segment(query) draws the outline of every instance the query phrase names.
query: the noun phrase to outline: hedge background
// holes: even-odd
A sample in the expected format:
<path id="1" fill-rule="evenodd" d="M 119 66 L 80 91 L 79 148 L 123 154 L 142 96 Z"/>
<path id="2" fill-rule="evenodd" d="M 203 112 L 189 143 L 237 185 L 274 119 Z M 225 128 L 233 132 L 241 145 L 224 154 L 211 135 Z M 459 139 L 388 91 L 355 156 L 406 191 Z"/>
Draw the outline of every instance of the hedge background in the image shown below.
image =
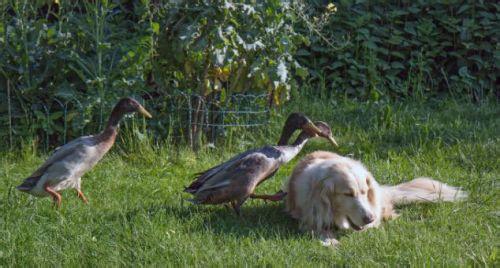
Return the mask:
<path id="1" fill-rule="evenodd" d="M 488 99 L 499 100 L 499 68 L 500 4 L 495 1 L 457 1 L 449 0 L 427 1 L 298 1 L 283 3 L 279 1 L 214 2 L 192 1 L 136 1 L 132 0 L 98 1 L 54 1 L 2 0 L 0 6 L 0 136 L 5 142 L 3 147 L 15 147 L 29 140 L 48 148 L 83 134 L 95 132 L 102 127 L 109 110 L 120 96 L 130 95 L 154 105 L 150 107 L 157 114 L 164 112 L 166 100 L 175 92 L 197 94 L 207 99 L 217 99 L 223 106 L 224 96 L 235 93 L 265 93 L 269 95 L 269 106 L 285 105 L 293 92 L 315 96 L 337 98 L 354 98 L 364 101 L 406 98 L 424 99 L 448 97 L 463 98 L 478 102 Z M 167 138 L 171 121 L 161 116 L 147 122 L 157 137 Z"/>

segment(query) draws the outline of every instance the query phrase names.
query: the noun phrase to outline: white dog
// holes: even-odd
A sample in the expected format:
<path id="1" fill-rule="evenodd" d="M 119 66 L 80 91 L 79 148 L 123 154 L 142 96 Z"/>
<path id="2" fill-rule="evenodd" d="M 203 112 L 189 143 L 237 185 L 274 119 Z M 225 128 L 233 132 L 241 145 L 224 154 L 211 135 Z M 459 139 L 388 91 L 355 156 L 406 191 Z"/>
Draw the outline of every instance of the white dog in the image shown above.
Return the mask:
<path id="1" fill-rule="evenodd" d="M 313 231 L 321 236 L 323 244 L 332 246 L 338 244 L 333 235 L 332 231 L 335 227 L 341 229 L 353 229 L 359 231 L 367 228 L 376 227 L 384 220 L 392 219 L 398 216 L 393 209 L 395 204 L 414 202 L 454 201 L 466 198 L 467 194 L 459 189 L 428 178 L 418 178 L 411 181 L 394 186 L 379 185 L 370 172 L 358 161 L 329 152 L 317 151 L 306 156 L 297 164 L 289 181 L 285 184 L 284 191 L 288 193 L 286 197 L 286 209 L 294 219 L 298 219 L 303 229 Z"/>

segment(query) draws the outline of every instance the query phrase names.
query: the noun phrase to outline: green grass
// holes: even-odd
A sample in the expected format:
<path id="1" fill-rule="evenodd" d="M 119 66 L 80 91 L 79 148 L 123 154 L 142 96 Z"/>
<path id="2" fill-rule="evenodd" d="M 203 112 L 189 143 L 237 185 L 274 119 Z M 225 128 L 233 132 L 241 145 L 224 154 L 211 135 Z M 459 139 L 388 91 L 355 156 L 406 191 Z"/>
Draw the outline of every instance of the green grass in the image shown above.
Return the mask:
<path id="1" fill-rule="evenodd" d="M 273 119 L 271 127 L 236 134 L 223 146 L 214 150 L 205 149 L 198 154 L 182 149 L 167 146 L 160 148 L 126 148 L 123 135 L 116 146 L 95 169 L 84 176 L 83 189 L 90 201 L 88 206 L 78 200 L 74 191 L 63 192 L 63 208 L 55 210 L 48 199 L 36 199 L 13 189 L 46 158 L 28 151 L 4 154 L 0 159 L 0 265 L 16 266 L 37 265 L 151 265 L 155 264 L 186 265 L 283 265 L 304 266 L 341 264 L 371 266 L 375 264 L 422 265 L 497 265 L 499 202 L 500 110 L 497 103 L 473 104 L 453 101 L 416 103 L 366 104 L 351 102 L 305 101 L 301 103 L 291 103 Z M 300 232 L 297 223 L 284 213 L 282 204 L 251 201 L 244 204 L 241 219 L 222 206 L 195 206 L 183 200 L 189 196 L 181 191 L 195 173 L 216 164 L 245 149 L 276 142 L 284 118 L 290 110 L 301 110 L 314 119 L 329 122 L 341 147 L 335 151 L 362 160 L 381 184 L 394 184 L 420 176 L 428 176 L 465 189 L 471 193 L 466 202 L 411 205 L 398 208 L 402 216 L 377 228 L 363 232 L 344 232 L 338 249 L 324 248 L 311 234 Z M 320 149 L 335 150 L 328 143 L 314 140 L 307 144 L 303 152 L 258 189 L 260 193 L 276 191 L 291 171 L 296 161 L 309 152 Z"/>

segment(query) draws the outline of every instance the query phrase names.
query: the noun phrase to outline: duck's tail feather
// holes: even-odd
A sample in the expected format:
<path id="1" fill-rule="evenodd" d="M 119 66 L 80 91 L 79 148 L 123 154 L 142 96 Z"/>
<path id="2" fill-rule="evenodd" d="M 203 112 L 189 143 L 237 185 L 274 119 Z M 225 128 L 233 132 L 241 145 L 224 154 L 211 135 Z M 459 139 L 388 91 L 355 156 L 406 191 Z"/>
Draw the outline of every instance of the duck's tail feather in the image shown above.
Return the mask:
<path id="1" fill-rule="evenodd" d="M 200 201 L 196 199 L 191 198 L 189 199 L 184 199 L 187 201 L 191 203 L 197 205 L 202 203 Z"/>
<path id="2" fill-rule="evenodd" d="M 194 174 L 194 180 L 189 186 L 185 187 L 184 188 L 184 192 L 190 193 L 193 194 L 202 186 L 209 177 L 205 175 L 211 170 L 206 170 L 208 171 L 205 171 Z"/>

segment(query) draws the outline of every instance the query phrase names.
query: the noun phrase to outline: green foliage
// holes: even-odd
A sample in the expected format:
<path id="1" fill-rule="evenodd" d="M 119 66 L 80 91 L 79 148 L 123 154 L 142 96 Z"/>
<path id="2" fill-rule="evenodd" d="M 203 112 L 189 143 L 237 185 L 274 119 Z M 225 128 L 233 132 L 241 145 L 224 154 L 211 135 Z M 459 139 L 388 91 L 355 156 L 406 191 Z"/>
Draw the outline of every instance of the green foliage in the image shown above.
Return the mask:
<path id="1" fill-rule="evenodd" d="M 158 57 L 159 72 L 167 72 L 159 75 L 175 88 L 179 88 L 205 96 L 217 92 L 223 97 L 236 92 L 270 92 L 277 104 L 288 96 L 289 91 L 294 82 L 294 70 L 302 70 L 293 57 L 296 47 L 304 41 L 303 37 L 295 33 L 293 27 L 294 17 L 288 5 L 279 1 L 266 1 L 249 4 L 218 1 L 209 4 L 205 1 L 190 1 L 186 3 L 165 7 L 162 24 L 166 31 L 162 32 L 159 42 Z"/>
<path id="2" fill-rule="evenodd" d="M 154 72 L 155 84 L 160 88 L 155 92 L 165 100 L 169 98 L 168 94 L 176 94 L 181 91 L 191 94 L 192 99 L 172 105 L 188 111 L 181 120 L 184 124 L 176 128 L 183 128 L 188 143 L 195 149 L 200 147 L 203 130 L 201 126 L 204 122 L 214 125 L 223 115 L 220 111 L 230 106 L 230 96 L 240 93 L 269 94 L 269 104 L 280 105 L 283 101 L 288 99 L 290 90 L 297 85 L 295 81 L 296 73 L 303 73 L 304 69 L 293 59 L 296 47 L 306 40 L 294 31 L 293 25 L 295 18 L 288 4 L 281 1 L 259 1 L 248 4 L 237 1 L 181 1 L 180 3 L 160 5 L 159 14 L 161 26 Z M 210 114 L 209 109 L 215 113 Z"/>
<path id="3" fill-rule="evenodd" d="M 14 135 L 19 140 L 35 136 L 41 137 L 43 145 L 58 144 L 90 130 L 95 131 L 103 126 L 106 114 L 119 97 L 141 92 L 144 88 L 144 73 L 151 68 L 150 55 L 153 48 L 151 14 L 148 9 L 137 9 L 128 10 L 123 6 L 110 1 L 59 1 L 60 3 L 50 1 L 40 4 L 26 0 L 21 1 L 3 2 L 0 25 L 0 116 L 3 122 L 10 120 L 11 124 L 9 128 L 2 128 L 0 136 Z M 131 15 L 135 21 L 128 20 Z"/>
<path id="4" fill-rule="evenodd" d="M 488 94 L 497 94 L 500 69 L 499 41 L 500 37 L 500 4 L 496 1 L 370 1 L 360 0 L 358 1 L 339 1 L 335 15 L 331 16 L 324 28 L 324 35 L 332 36 L 341 43 L 331 47 L 320 35 L 311 35 L 311 46 L 299 50 L 299 61 L 311 69 L 312 77 L 310 82 L 318 83 L 324 87 L 328 94 L 345 95 L 367 99 L 377 100 L 384 95 L 389 97 L 408 96 L 425 97 L 434 96 L 440 92 L 447 92 L 456 96 L 467 96 L 479 101 Z M 324 7 L 320 4 L 316 4 L 315 9 L 309 11 L 313 15 L 324 12 Z M 306 26 L 303 31 L 309 31 Z"/>
<path id="5" fill-rule="evenodd" d="M 20 0 L 16 1 L 4 0 L 0 2 L 0 136 L 11 148 L 24 143 L 44 146 L 46 150 L 83 134 L 93 133 L 101 129 L 112 106 L 120 96 L 130 95 L 139 99 L 143 97 L 158 116 L 147 122 L 158 140 L 173 139 L 173 135 L 188 136 L 191 146 L 202 139 L 200 122 L 209 116 L 201 110 L 201 100 L 211 102 L 214 110 L 222 110 L 233 93 L 269 94 L 268 104 L 283 104 L 291 92 L 305 91 L 320 96 L 343 96 L 374 100 L 412 96 L 420 98 L 432 97 L 442 92 L 460 98 L 464 96 L 477 100 L 498 93 L 500 5 L 493 1 L 345 1 L 327 5 L 322 1 L 164 1 L 102 0 L 90 1 Z M 176 91 L 201 97 L 174 102 Z M 191 114 L 180 114 L 181 109 Z"/>
<path id="6" fill-rule="evenodd" d="M 101 128 L 111 107 L 120 96 L 129 95 L 160 99 L 155 107 L 163 113 L 162 107 L 168 106 L 168 94 L 178 90 L 205 96 L 212 94 L 222 101 L 230 94 L 236 92 L 270 92 L 276 104 L 287 98 L 290 89 L 294 84 L 294 71 L 303 69 L 292 59 L 295 47 L 303 41 L 293 30 L 293 13 L 288 12 L 288 6 L 280 1 L 268 1 L 252 5 L 219 1 L 209 4 L 203 1 L 190 1 L 173 3 L 141 1 L 21 1 L 2 1 L 0 29 L 0 118 L 7 127 L 1 128 L 0 137 L 14 137 L 16 142 L 34 137 L 47 148 L 50 144 L 59 144 L 84 133 L 95 132 Z M 172 122 L 165 116 L 152 120 L 158 135 L 163 135 Z M 198 118 L 204 115 L 197 113 L 193 117 Z"/>

